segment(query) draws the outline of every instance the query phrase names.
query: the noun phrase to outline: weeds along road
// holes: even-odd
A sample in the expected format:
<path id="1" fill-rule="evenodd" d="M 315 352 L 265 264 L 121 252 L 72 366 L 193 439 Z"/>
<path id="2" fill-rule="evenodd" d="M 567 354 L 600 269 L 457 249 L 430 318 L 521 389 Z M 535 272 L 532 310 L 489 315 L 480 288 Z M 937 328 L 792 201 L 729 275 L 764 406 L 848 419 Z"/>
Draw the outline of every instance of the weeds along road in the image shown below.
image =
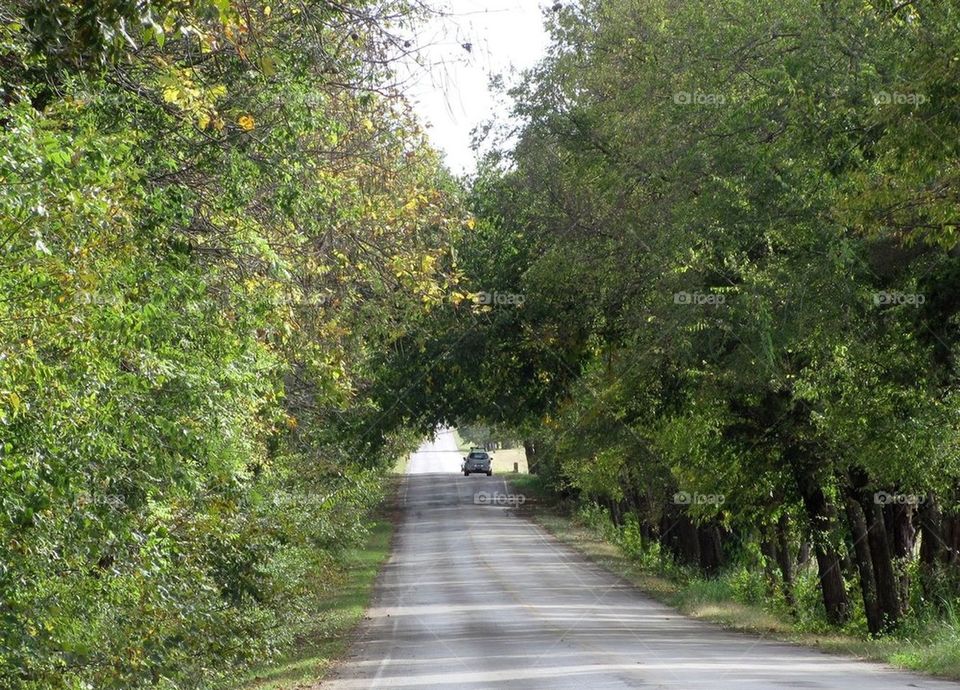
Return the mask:
<path id="1" fill-rule="evenodd" d="M 507 494 L 503 477 L 459 475 L 461 456 L 450 432 L 441 432 L 435 442 L 424 444 L 411 459 L 401 495 L 404 522 L 398 529 L 393 552 L 375 592 L 372 610 L 351 653 L 322 688 L 576 688 L 580 690 L 599 688 L 865 688 L 876 690 L 899 688 L 960 688 L 958 684 L 932 680 L 880 666 L 737 633 L 682 617 L 559 544 L 542 530 L 493 500 L 494 494 Z"/>

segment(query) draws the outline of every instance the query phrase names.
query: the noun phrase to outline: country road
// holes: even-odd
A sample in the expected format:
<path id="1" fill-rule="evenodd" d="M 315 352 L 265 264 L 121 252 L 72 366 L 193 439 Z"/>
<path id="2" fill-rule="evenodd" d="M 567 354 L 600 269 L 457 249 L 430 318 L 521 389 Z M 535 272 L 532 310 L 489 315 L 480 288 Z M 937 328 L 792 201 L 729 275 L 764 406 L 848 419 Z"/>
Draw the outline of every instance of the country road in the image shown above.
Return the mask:
<path id="1" fill-rule="evenodd" d="M 645 596 L 614 576 L 588 562 L 507 507 L 474 503 L 477 492 L 506 493 L 504 478 L 458 475 L 460 459 L 451 432 L 440 432 L 435 442 L 425 443 L 411 459 L 400 497 L 405 518 L 397 533 L 392 555 L 381 577 L 369 616 L 350 654 L 321 687 L 325 689 L 380 688 L 723 688 L 749 689 L 770 688 L 960 688 L 956 685 L 748 635 L 732 633 L 682 616 Z"/>

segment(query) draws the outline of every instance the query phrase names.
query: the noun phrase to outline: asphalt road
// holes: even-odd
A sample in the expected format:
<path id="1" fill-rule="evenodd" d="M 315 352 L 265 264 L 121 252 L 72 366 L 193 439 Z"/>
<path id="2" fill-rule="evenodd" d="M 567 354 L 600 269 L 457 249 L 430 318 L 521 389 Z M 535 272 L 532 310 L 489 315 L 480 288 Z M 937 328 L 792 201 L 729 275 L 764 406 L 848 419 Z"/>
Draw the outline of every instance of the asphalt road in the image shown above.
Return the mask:
<path id="1" fill-rule="evenodd" d="M 740 634 L 686 618 L 647 597 L 564 546 L 529 521 L 514 515 L 509 505 L 497 505 L 494 494 L 507 494 L 503 478 L 459 475 L 460 457 L 450 432 L 441 432 L 435 442 L 424 444 L 411 459 L 401 498 L 406 518 L 398 530 L 393 553 L 378 584 L 372 608 L 351 653 L 322 688 L 535 688 L 591 690 L 595 688 L 813 688 L 886 690 L 896 688 L 960 688 L 960 684 L 941 682 L 867 663 Z"/>

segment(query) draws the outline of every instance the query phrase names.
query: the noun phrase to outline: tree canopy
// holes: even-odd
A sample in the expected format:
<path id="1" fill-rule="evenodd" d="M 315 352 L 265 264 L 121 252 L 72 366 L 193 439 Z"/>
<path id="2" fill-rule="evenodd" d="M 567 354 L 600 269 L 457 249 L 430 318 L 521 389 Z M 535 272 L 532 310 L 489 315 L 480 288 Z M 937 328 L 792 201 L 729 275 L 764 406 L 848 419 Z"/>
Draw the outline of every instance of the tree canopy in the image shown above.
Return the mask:
<path id="1" fill-rule="evenodd" d="M 858 615 L 873 633 L 895 626 L 915 600 L 907 572 L 923 572 L 921 598 L 955 597 L 957 472 L 956 444 L 957 250 L 957 3 L 645 2 L 587 0 L 548 13 L 552 42 L 547 57 L 512 90 L 516 122 L 473 180 L 470 200 L 479 225 L 458 248 L 466 288 L 522 295 L 522 304 L 489 304 L 483 313 L 450 318 L 438 331 L 471 334 L 436 346 L 454 353 L 427 394 L 441 410 L 469 399 L 463 410 L 523 434 L 541 472 L 557 490 L 607 505 L 615 520 L 636 519 L 646 537 L 684 561 L 715 571 L 739 544 L 752 544 L 773 559 L 780 533 L 787 599 L 798 549 L 810 544 L 818 563 L 823 616 L 836 625 Z M 863 602 L 850 595 L 851 584 L 860 581 Z M 473 356 L 466 381 L 459 363 Z M 923 533 L 917 564 L 917 530 Z"/>
<path id="2" fill-rule="evenodd" d="M 393 83 L 389 56 L 416 9 L 406 3 L 246 2 L 65 2 L 9 2 L 0 9 L 0 450 L 0 594 L 0 686 L 14 688 L 209 687 L 217 678 L 283 649 L 307 629 L 311 603 L 336 584 L 338 556 L 364 533 L 365 515 L 381 498 L 380 472 L 415 439 L 399 427 L 370 439 L 364 421 L 375 417 L 376 356 L 446 299 L 456 278 L 448 246 L 465 224 L 459 193 Z"/>
<path id="3" fill-rule="evenodd" d="M 960 9 L 956 2 L 583 0 L 553 5 L 545 14 L 552 40 L 546 57 L 510 88 L 514 119 L 490 127 L 498 141 L 469 181 L 448 175 L 394 81 L 390 63 L 424 9 L 405 0 L 374 2 L 178 0 L 150 2 L 12 0 L 0 11 L 0 686 L 26 688 L 210 688 L 236 670 L 278 653 L 306 631 L 311 603 L 336 584 L 340 554 L 363 534 L 366 513 L 383 498 L 380 473 L 440 424 L 472 424 L 524 442 L 530 466 L 548 486 L 637 535 L 642 548 L 709 575 L 737 561 L 779 571 L 774 589 L 788 608 L 798 605 L 798 570 L 812 553 L 818 613 L 826 626 L 854 625 L 876 635 L 896 628 L 912 611 L 958 600 L 960 546 L 957 378 L 960 253 L 957 249 Z"/>

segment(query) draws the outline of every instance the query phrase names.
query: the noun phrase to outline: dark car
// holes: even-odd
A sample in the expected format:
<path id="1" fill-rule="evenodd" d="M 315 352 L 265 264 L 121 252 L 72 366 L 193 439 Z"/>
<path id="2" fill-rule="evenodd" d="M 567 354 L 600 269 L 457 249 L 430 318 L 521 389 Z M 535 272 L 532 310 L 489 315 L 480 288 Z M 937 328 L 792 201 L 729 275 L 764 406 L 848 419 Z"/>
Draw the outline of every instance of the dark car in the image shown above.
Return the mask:
<path id="1" fill-rule="evenodd" d="M 488 476 L 492 476 L 492 459 L 488 452 L 481 449 L 473 449 L 464 459 L 462 465 L 462 469 L 464 476 L 468 476 L 472 473 L 483 473 Z"/>

